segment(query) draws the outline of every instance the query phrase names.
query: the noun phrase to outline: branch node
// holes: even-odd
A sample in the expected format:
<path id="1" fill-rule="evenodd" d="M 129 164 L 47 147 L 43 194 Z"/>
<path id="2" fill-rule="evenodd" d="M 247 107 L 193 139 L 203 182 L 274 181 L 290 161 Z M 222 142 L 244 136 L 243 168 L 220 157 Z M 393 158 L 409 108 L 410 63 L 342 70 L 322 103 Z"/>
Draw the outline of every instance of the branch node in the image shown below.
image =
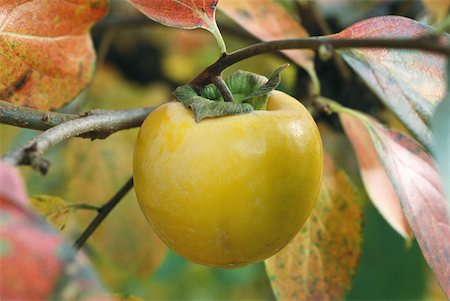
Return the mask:
<path id="1" fill-rule="evenodd" d="M 319 57 L 322 61 L 327 61 L 331 59 L 334 55 L 334 49 L 332 45 L 328 43 L 323 43 L 325 44 L 320 45 L 318 49 L 318 53 Z"/>

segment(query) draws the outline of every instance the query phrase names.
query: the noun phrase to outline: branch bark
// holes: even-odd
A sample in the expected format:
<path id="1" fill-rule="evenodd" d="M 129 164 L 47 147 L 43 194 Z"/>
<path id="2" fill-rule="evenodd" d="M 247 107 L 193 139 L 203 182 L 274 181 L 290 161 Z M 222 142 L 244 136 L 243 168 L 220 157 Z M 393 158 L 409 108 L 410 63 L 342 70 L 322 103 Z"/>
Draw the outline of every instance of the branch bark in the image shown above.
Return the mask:
<path id="1" fill-rule="evenodd" d="M 192 86 L 203 86 L 209 84 L 214 76 L 220 75 L 221 72 L 228 67 L 238 62 L 257 55 L 290 49 L 312 49 L 317 50 L 323 45 L 324 46 L 334 50 L 338 49 L 353 48 L 386 48 L 409 49 L 414 49 L 428 51 L 444 55 L 450 58 L 450 46 L 439 43 L 438 36 L 423 36 L 418 38 L 408 39 L 341 39 L 319 38 L 309 38 L 280 40 L 258 43 L 228 54 L 222 56 L 213 64 L 209 66 L 196 76 L 190 83 Z"/>
<path id="2" fill-rule="evenodd" d="M 148 114 L 155 109 L 152 107 L 139 109 L 110 111 L 103 110 L 93 111 L 84 114 L 84 116 L 58 113 L 41 112 L 37 110 L 22 108 L 15 112 L 1 110 L 1 117 L 5 111 L 16 115 L 17 118 L 5 118 L 8 120 L 28 120 L 18 126 L 29 125 L 25 127 L 32 128 L 33 124 L 37 130 L 47 127 L 51 127 L 31 140 L 27 143 L 4 157 L 5 161 L 15 165 L 30 165 L 44 175 L 48 170 L 50 163 L 41 156 L 51 147 L 64 140 L 83 135 L 92 139 L 99 138 L 105 138 L 117 131 L 140 126 Z M 44 123 L 42 118 L 47 119 Z M 7 107 L 2 104 L 2 108 Z M 1 119 L 3 123 L 3 116 Z"/>

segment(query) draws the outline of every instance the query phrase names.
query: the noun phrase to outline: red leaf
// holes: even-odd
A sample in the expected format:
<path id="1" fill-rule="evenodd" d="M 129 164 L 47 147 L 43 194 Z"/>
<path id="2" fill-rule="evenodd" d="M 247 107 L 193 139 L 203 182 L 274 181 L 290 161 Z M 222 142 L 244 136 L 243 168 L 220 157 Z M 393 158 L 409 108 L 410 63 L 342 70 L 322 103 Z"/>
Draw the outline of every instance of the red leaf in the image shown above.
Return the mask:
<path id="1" fill-rule="evenodd" d="M 28 203 L 26 190 L 19 172 L 15 167 L 0 161 L 0 196 L 18 203 L 22 205 L 26 205 Z"/>
<path id="2" fill-rule="evenodd" d="M 162 24 L 175 27 L 192 29 L 193 28 L 201 28 L 208 29 L 215 20 L 215 10 L 218 0 L 211 0 L 207 1 L 203 0 L 129 0 L 132 4 L 144 13 L 148 17 Z"/>
<path id="3" fill-rule="evenodd" d="M 359 118 L 361 121 L 353 122 L 354 126 L 362 127 L 369 133 L 373 144 L 366 147 L 375 147 L 380 161 L 396 192 L 410 226 L 414 233 L 425 258 L 433 270 L 447 296 L 450 297 L 450 212 L 441 188 L 439 175 L 428 153 L 417 143 L 403 134 L 385 128 L 376 121 L 362 114 L 357 115 L 340 113 L 341 117 L 353 119 Z"/>
<path id="4" fill-rule="evenodd" d="M 215 37 L 223 51 L 225 51 L 225 47 L 215 20 L 215 11 L 218 0 L 127 0 L 132 4 L 150 18 L 158 22 L 167 26 L 190 29 L 199 28 L 205 29 L 211 32 Z"/>
<path id="5" fill-rule="evenodd" d="M 318 202 L 308 221 L 298 235 L 282 250 L 274 256 L 265 261 L 266 269 L 277 300 L 342 300 L 350 287 L 361 254 L 362 216 L 360 210 L 359 197 L 350 180 L 343 171 L 336 170 L 331 160 L 326 155 L 324 177 Z"/>
<path id="6" fill-rule="evenodd" d="M 0 200 L 0 210 L 2 217 L 2 224 L 0 230 L 0 278 L 0 300 L 33 300 L 64 299 L 82 300 L 100 297 L 104 299 L 104 289 L 89 266 L 87 261 L 82 253 L 76 253 L 57 232 L 26 207 L 27 201 L 23 182 L 15 168 L 0 162 L 0 177 L 1 181 Z M 3 183 L 12 183 L 11 187 L 5 187 Z"/>
<path id="7" fill-rule="evenodd" d="M 427 124 L 440 100 L 445 96 L 445 57 L 427 52 L 414 50 L 378 49 L 359 48 L 340 51 L 346 61 L 366 82 L 381 99 L 417 137 L 420 141 L 430 149 L 431 143 L 431 134 Z M 397 16 L 385 16 L 365 20 L 357 23 L 337 34 L 329 37 L 338 39 L 343 38 L 357 39 L 362 38 L 414 38 L 428 33 L 430 28 L 411 19 Z M 448 38 L 442 38 L 441 42 L 448 45 Z"/>
<path id="8" fill-rule="evenodd" d="M 58 108 L 78 95 L 90 80 L 92 75 L 95 56 L 90 36 L 88 32 L 91 25 L 106 14 L 107 0 L 73 0 L 69 1 L 59 0 L 2 0 L 0 4 L 0 62 L 0 99 L 20 105 L 43 109 Z"/>
<path id="9" fill-rule="evenodd" d="M 236 0 L 221 0 L 218 5 L 219 9 L 236 22 L 244 29 L 263 41 L 275 40 L 293 38 L 303 38 L 309 36 L 308 32 L 295 20 L 289 15 L 283 7 L 271 0 L 246 1 Z M 306 50 L 288 50 L 282 51 L 297 64 L 311 73 L 314 69 L 314 52 Z"/>
<path id="10" fill-rule="evenodd" d="M 369 196 L 375 206 L 386 220 L 399 234 L 408 239 L 412 237 L 412 234 L 401 207 L 400 201 L 389 178 L 386 173 L 371 139 L 370 135 L 360 120 L 348 114 L 341 114 L 340 117 L 343 127 L 347 135 L 350 140 L 357 155 L 360 167 L 361 176 Z"/>

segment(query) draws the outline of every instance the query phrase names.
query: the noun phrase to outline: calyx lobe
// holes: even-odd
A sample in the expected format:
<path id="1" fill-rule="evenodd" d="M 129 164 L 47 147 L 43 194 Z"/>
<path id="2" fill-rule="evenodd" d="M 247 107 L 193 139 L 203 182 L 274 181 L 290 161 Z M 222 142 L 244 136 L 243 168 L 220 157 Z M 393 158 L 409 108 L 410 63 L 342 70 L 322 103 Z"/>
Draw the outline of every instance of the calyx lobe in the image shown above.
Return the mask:
<path id="1" fill-rule="evenodd" d="M 239 70 L 233 74 L 225 81 L 233 96 L 234 102 L 225 102 L 218 89 L 212 84 L 204 87 L 198 92 L 189 84 L 177 87 L 173 93 L 176 99 L 184 104 L 185 108 L 189 108 L 193 111 L 194 117 L 196 122 L 200 122 L 202 119 L 207 118 L 231 115 L 244 114 L 252 112 L 255 110 L 265 110 L 269 94 L 273 90 L 278 86 L 281 81 L 280 73 L 289 65 L 287 63 L 276 70 L 270 79 L 254 73 Z"/>

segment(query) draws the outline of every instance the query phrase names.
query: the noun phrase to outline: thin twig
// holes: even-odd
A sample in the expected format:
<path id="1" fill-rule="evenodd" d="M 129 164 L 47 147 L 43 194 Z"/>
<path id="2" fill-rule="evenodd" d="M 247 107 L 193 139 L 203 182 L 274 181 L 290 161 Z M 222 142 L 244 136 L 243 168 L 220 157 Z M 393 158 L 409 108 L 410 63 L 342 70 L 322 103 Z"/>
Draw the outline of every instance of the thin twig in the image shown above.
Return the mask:
<path id="1" fill-rule="evenodd" d="M 133 178 L 131 177 L 110 200 L 101 207 L 100 208 L 97 215 L 88 226 L 76 241 L 75 240 L 74 246 L 77 250 L 81 249 L 87 240 L 93 233 L 112 210 L 124 197 L 131 189 L 133 186 Z"/>
<path id="2" fill-rule="evenodd" d="M 30 165 L 35 169 L 44 174 L 48 171 L 49 166 L 49 162 L 41 156 L 51 147 L 64 140 L 87 133 L 91 133 L 93 138 L 104 138 L 117 131 L 140 126 L 145 118 L 154 109 L 154 107 L 140 109 L 111 111 L 92 111 L 86 116 L 60 123 L 37 136 L 21 147 L 5 156 L 4 160 L 14 165 Z M 60 122 L 61 118 L 55 118 L 56 122 Z"/>
<path id="3" fill-rule="evenodd" d="M 211 80 L 213 84 L 214 84 L 221 94 L 225 102 L 233 102 L 233 96 L 227 85 L 223 79 L 220 75 L 216 75 L 218 76 L 214 76 Z"/>
<path id="4" fill-rule="evenodd" d="M 434 36 L 423 36 L 418 38 L 406 39 L 341 39 L 319 38 L 312 38 L 294 39 L 280 40 L 258 43 L 220 57 L 215 63 L 209 66 L 196 76 L 190 83 L 192 86 L 203 86 L 209 84 L 214 76 L 218 75 L 226 68 L 236 63 L 257 55 L 290 49 L 317 49 L 323 45 L 332 49 L 357 48 L 386 48 L 409 49 L 414 49 L 428 51 L 443 55 L 450 56 L 450 46 L 447 44 L 440 43 L 438 37 Z"/>

